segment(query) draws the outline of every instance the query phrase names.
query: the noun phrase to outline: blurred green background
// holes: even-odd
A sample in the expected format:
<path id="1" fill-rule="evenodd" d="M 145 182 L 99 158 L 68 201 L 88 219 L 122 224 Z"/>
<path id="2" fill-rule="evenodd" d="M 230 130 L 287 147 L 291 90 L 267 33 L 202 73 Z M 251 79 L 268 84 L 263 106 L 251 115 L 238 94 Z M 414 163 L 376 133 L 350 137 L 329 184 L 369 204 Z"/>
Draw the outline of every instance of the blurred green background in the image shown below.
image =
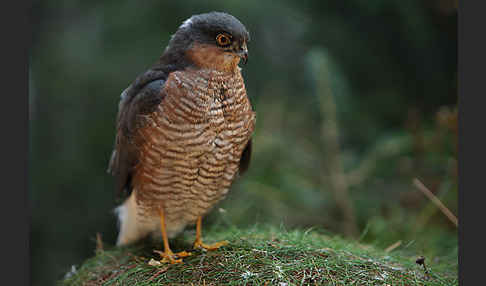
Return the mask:
<path id="1" fill-rule="evenodd" d="M 229 12 L 241 20 L 251 33 L 249 62 L 243 69 L 248 94 L 257 113 L 257 127 L 254 135 L 252 163 L 248 174 L 234 184 L 228 198 L 216 208 L 208 220 L 242 228 L 258 222 L 305 228 L 314 226 L 384 248 L 400 240 L 402 248 L 435 257 L 457 257 L 457 229 L 411 182 L 418 177 L 453 213 L 457 214 L 457 5 L 455 0 L 436 0 L 258 1 L 80 1 L 33 1 L 31 16 L 33 32 L 29 72 L 30 158 L 30 187 L 31 225 L 30 244 L 32 285 L 51 285 L 68 271 L 94 253 L 96 232 L 100 233 L 106 243 L 113 244 L 117 234 L 116 221 L 111 209 L 115 208 L 114 179 L 105 172 L 114 142 L 116 112 L 120 94 L 136 76 L 156 61 L 180 24 L 191 15 L 215 10 Z"/>

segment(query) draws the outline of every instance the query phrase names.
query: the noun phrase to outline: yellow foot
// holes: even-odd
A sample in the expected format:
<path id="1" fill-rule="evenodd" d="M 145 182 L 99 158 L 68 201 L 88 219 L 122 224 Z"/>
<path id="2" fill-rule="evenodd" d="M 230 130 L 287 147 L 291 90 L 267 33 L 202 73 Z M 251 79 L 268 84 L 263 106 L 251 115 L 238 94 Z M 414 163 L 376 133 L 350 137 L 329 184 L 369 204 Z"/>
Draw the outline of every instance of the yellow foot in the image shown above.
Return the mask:
<path id="1" fill-rule="evenodd" d="M 181 251 L 183 252 L 173 253 L 171 250 L 163 252 L 158 250 L 154 250 L 154 252 L 159 254 L 162 258 L 163 259 L 159 261 L 162 263 L 169 263 L 171 264 L 182 263 L 182 258 L 185 257 L 190 256 L 193 254 L 191 252 Z"/>
<path id="2" fill-rule="evenodd" d="M 226 241 L 215 242 L 217 243 L 211 244 L 206 244 L 201 241 L 203 240 L 197 240 L 194 242 L 193 249 L 202 248 L 210 251 L 219 249 L 219 248 L 228 244 L 229 242 L 225 240 Z"/>

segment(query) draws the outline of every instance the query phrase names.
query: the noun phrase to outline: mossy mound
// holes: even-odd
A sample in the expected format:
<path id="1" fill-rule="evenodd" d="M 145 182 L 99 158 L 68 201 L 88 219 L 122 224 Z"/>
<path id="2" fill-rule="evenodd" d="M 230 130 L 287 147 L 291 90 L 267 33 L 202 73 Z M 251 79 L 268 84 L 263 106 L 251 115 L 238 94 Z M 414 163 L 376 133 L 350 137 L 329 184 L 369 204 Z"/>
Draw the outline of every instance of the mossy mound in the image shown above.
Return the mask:
<path id="1" fill-rule="evenodd" d="M 258 226 L 247 230 L 229 229 L 212 229 L 204 234 L 205 241 L 210 242 L 225 239 L 231 243 L 217 251 L 208 252 L 199 250 L 193 251 L 193 256 L 185 258 L 183 264 L 151 266 L 148 262 L 153 258 L 158 258 L 152 249 L 160 249 L 161 245 L 146 241 L 130 247 L 105 247 L 97 251 L 95 256 L 86 260 L 82 266 L 58 284 L 63 285 L 222 285 L 405 285 L 458 285 L 457 274 L 457 261 L 441 261 L 440 265 L 426 260 L 427 273 L 422 265 L 416 264 L 417 255 L 400 251 L 387 252 L 368 245 L 364 245 L 335 236 L 326 235 L 316 230 L 299 230 L 287 231 L 282 228 Z M 191 241 L 194 237 L 192 232 L 188 232 L 171 243 L 174 252 L 191 249 Z"/>

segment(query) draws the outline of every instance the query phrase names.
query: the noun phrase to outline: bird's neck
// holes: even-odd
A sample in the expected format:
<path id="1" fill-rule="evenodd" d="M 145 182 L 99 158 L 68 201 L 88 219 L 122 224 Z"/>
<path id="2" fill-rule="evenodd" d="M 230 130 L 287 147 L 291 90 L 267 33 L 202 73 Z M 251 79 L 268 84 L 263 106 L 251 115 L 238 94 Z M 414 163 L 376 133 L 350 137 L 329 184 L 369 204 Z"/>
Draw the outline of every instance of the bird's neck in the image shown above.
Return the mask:
<path id="1" fill-rule="evenodd" d="M 229 53 L 224 53 L 217 47 L 213 45 L 201 44 L 196 44 L 189 49 L 185 52 L 185 56 L 197 67 L 203 69 L 211 69 L 224 72 L 229 72 L 236 73 L 238 70 L 238 65 L 240 58 Z"/>

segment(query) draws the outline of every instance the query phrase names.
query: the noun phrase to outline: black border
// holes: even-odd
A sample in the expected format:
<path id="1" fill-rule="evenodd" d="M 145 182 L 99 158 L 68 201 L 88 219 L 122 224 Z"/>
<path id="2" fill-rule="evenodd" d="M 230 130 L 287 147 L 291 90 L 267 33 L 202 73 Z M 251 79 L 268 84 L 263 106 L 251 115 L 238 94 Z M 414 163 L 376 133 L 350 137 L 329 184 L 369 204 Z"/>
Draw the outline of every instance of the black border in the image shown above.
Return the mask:
<path id="1" fill-rule="evenodd" d="M 7 89 L 2 91 L 2 100 L 0 118 L 2 124 L 1 141 L 3 153 L 1 162 L 2 170 L 2 197 L 0 211 L 2 219 L 2 242 L 4 250 L 2 254 L 3 266 L 2 285 L 30 285 L 29 233 L 30 227 L 30 210 L 28 206 L 28 148 L 29 144 L 28 97 L 28 81 L 29 49 L 31 42 L 31 35 L 29 27 L 29 14 L 31 5 L 31 1 L 13 1 L 2 9 L 2 61 L 3 81 L 1 85 Z"/>
<path id="2" fill-rule="evenodd" d="M 485 129 L 485 104 L 481 104 L 484 100 L 486 94 L 484 86 L 486 82 L 486 76 L 484 70 L 486 65 L 485 22 L 485 1 L 470 1 L 464 0 L 459 2 L 458 25 L 458 60 L 459 92 L 458 96 L 459 108 L 459 160 L 459 277 L 460 285 L 484 285 L 484 236 L 481 235 L 483 230 L 485 217 L 484 210 L 484 202 L 479 196 L 485 193 L 486 186 L 484 181 L 485 173 L 484 166 L 486 141 L 484 137 Z"/>

